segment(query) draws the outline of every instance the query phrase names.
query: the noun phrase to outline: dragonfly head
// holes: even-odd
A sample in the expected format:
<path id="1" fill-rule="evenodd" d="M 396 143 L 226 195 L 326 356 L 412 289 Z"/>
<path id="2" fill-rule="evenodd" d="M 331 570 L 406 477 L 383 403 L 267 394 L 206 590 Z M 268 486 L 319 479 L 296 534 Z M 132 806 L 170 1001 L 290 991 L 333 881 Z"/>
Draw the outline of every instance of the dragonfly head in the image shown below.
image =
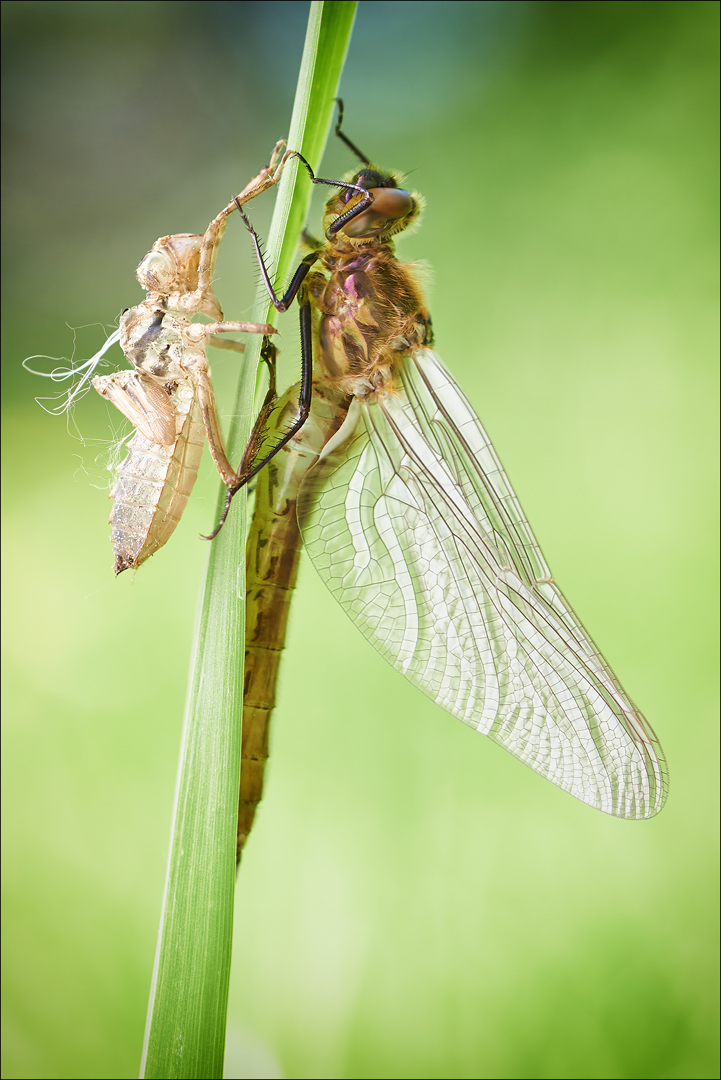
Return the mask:
<path id="1" fill-rule="evenodd" d="M 423 204 L 422 197 L 400 187 L 395 175 L 378 170 L 371 166 L 366 167 L 344 178 L 349 183 L 365 189 L 373 195 L 373 201 L 371 205 L 352 218 L 338 231 L 338 235 L 350 240 L 354 247 L 378 240 L 385 241 L 394 235 L 403 231 L 418 220 Z M 331 240 L 336 233 L 328 233 L 337 217 L 344 215 L 361 201 L 363 196 L 353 188 L 339 190 L 326 204 L 325 232 Z"/>

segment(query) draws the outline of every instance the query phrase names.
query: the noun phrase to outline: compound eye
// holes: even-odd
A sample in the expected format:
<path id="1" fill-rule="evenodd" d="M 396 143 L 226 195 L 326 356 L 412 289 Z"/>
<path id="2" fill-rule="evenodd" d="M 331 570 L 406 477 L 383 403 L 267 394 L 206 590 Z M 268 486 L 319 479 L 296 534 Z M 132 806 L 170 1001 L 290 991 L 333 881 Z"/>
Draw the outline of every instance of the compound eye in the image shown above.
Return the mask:
<path id="1" fill-rule="evenodd" d="M 392 176 L 388 176 L 373 169 L 368 168 L 359 171 L 353 178 L 352 183 L 367 190 L 376 189 L 382 187 L 396 187 L 396 181 Z M 357 192 L 346 188 L 342 197 L 344 202 L 347 203 L 357 196 Z"/>
<path id="2" fill-rule="evenodd" d="M 374 197 L 373 205 L 356 217 L 352 219 L 344 226 L 342 231 L 347 235 L 354 238 L 370 237 L 383 233 L 395 222 L 407 216 L 414 208 L 414 202 L 409 192 L 396 188 L 374 188 L 370 190 Z"/>
<path id="3" fill-rule="evenodd" d="M 167 294 L 174 277 L 175 270 L 171 259 L 165 254 L 152 250 L 141 262 L 136 273 L 137 278 L 141 285 L 149 291 Z"/>

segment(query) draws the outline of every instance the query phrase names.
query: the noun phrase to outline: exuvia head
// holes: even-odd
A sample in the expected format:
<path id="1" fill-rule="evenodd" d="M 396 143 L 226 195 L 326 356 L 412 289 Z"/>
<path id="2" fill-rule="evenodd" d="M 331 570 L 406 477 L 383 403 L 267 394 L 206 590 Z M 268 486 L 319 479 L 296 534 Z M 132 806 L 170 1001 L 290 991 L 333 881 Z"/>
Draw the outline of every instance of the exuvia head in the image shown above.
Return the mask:
<path id="1" fill-rule="evenodd" d="M 203 234 L 176 234 L 158 239 L 138 267 L 136 274 L 139 283 L 154 297 L 164 298 L 169 310 L 183 304 L 182 298 L 194 293 L 198 288 L 200 254 L 204 240 Z M 222 311 L 212 288 L 208 288 L 195 309 L 215 319 L 222 319 Z"/>
<path id="2" fill-rule="evenodd" d="M 203 241 L 202 234 L 177 234 L 159 238 L 141 262 L 136 272 L 139 283 L 150 292 L 161 295 L 167 295 L 177 292 L 191 291 L 197 288 L 200 253 Z"/>

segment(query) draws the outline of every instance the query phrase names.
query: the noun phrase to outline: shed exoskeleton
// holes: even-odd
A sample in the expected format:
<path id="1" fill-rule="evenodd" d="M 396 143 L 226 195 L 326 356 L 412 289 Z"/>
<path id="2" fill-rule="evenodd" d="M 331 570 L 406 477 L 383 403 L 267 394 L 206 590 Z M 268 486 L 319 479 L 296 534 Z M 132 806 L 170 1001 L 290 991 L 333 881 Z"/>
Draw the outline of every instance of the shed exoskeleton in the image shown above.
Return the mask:
<path id="1" fill-rule="evenodd" d="M 239 207 L 276 183 L 290 153 L 280 156 L 284 142 L 277 143 L 269 164 L 213 220 L 203 234 L 177 234 L 159 238 L 137 268 L 137 279 L 147 291 L 146 300 L 122 313 L 118 340 L 132 368 L 92 379 L 94 388 L 121 411 L 137 429 L 128 446 L 128 454 L 119 467 L 110 495 L 114 503 L 110 517 L 116 574 L 137 567 L 167 542 L 181 517 L 196 478 L 205 438 L 224 485 L 235 489 L 247 467 L 247 453 L 238 471 L 231 466 L 224 448 L 206 354 L 207 346 L 243 353 L 245 344 L 218 336 L 226 333 L 249 332 L 272 336 L 276 331 L 271 325 L 225 320 L 212 283 L 217 250 L 229 216 Z M 210 317 L 211 322 L 192 322 L 192 317 L 200 314 Z"/>

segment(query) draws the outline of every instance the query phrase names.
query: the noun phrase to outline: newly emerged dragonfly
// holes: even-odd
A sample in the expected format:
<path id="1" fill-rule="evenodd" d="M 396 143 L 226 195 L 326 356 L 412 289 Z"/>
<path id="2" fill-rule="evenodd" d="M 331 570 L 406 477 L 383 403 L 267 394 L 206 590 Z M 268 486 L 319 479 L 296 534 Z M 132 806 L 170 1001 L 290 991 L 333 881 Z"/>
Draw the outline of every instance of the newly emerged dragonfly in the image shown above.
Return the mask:
<path id="1" fill-rule="evenodd" d="M 110 518 L 116 574 L 140 565 L 166 543 L 180 519 L 197 476 L 205 437 L 222 481 L 233 490 L 245 474 L 252 459 L 252 444 L 237 471 L 229 463 L 223 445 L 205 351 L 208 345 L 242 353 L 243 343 L 218 337 L 222 333 L 248 332 L 274 334 L 273 326 L 226 320 L 211 286 L 217 250 L 230 214 L 276 182 L 290 154 L 286 152 L 278 162 L 283 142 L 276 144 L 270 163 L 213 220 L 203 234 L 178 234 L 159 238 L 137 268 L 137 279 L 148 292 L 145 300 L 122 314 L 117 338 L 133 368 L 94 378 L 91 384 L 129 419 L 137 429 L 129 443 L 127 457 L 120 463 L 111 493 L 113 504 Z M 204 314 L 214 320 L 207 323 L 190 322 L 194 314 Z"/>
<path id="2" fill-rule="evenodd" d="M 401 187 L 400 177 L 376 167 L 341 133 L 342 107 L 336 131 L 363 165 L 340 181 L 317 178 L 302 157 L 313 182 L 336 188 L 326 206 L 324 244 L 304 238 L 310 248 L 282 298 L 275 294 L 254 229 L 241 209 L 271 301 L 282 312 L 298 297 L 304 378 L 279 401 L 274 424 L 286 444 L 258 478 L 256 508 L 247 547 L 248 597 L 238 856 L 248 835 L 261 793 L 277 674 L 301 542 L 323 581 L 364 635 L 399 673 L 450 713 L 488 737 L 556 785 L 595 808 L 627 820 L 652 817 L 665 800 L 666 767 L 659 743 L 557 586 L 482 424 L 433 347 L 431 321 L 411 266 L 396 260 L 392 238 L 419 218 L 422 197 Z"/>

